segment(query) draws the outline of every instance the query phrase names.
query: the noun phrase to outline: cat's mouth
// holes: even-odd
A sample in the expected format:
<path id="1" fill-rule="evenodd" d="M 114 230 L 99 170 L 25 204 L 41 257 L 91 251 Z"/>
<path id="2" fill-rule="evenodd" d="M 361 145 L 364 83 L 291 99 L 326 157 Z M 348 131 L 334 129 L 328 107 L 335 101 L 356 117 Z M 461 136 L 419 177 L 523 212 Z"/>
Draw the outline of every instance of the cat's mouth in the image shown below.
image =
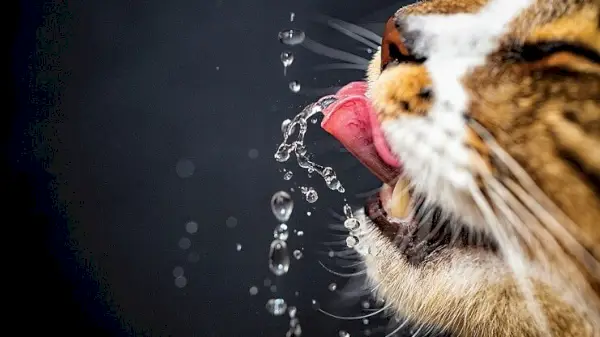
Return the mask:
<path id="1" fill-rule="evenodd" d="M 450 216 L 442 216 L 443 212 L 435 205 L 419 203 L 420 197 L 411 195 L 407 181 L 402 178 L 402 165 L 391 152 L 382 132 L 380 123 L 367 95 L 368 84 L 364 82 L 352 82 L 344 87 L 335 95 L 337 100 L 323 111 L 325 116 L 320 126 L 338 140 L 383 183 L 380 193 L 370 199 L 365 206 L 365 212 L 369 219 L 375 224 L 382 234 L 397 244 L 409 258 L 420 261 L 437 248 L 453 245 L 482 247 L 494 250 L 496 246 L 493 240 L 480 233 L 474 233 L 464 225 L 452 220 Z"/>

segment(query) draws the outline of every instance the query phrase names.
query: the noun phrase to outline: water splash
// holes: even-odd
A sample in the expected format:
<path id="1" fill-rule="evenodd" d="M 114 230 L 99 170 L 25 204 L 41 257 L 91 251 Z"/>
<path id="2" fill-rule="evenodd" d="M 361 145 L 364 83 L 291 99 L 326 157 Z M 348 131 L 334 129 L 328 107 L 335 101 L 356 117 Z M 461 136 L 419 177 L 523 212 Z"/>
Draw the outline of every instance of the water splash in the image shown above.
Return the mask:
<path id="1" fill-rule="evenodd" d="M 282 124 L 283 141 L 279 146 L 273 157 L 279 162 L 284 162 L 288 161 L 293 153 L 295 155 L 297 162 L 300 167 L 305 169 L 310 173 L 316 173 L 322 177 L 329 189 L 344 193 L 345 189 L 338 179 L 335 171 L 330 167 L 326 167 L 318 164 L 310 160 L 307 150 L 304 144 L 304 138 L 307 131 L 308 123 L 311 118 L 320 113 L 328 106 L 338 100 L 333 96 L 327 96 L 322 98 L 318 101 L 307 106 L 289 122 L 285 121 Z"/>

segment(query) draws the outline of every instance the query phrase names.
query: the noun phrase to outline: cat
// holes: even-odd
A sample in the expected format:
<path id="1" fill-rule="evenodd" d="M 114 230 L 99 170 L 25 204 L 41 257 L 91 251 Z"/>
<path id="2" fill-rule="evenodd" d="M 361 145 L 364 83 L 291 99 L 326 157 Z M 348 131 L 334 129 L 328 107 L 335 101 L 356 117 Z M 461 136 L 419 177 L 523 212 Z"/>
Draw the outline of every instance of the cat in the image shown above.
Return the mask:
<path id="1" fill-rule="evenodd" d="M 389 151 L 399 160 L 399 179 L 385 183 L 379 195 L 356 214 L 362 224 L 357 233 L 362 256 L 370 284 L 393 312 L 415 323 L 431 326 L 455 336 L 600 336 L 600 0 L 425 0 L 401 8 L 387 21 L 382 44 L 368 66 L 365 93 L 375 114 Z"/>

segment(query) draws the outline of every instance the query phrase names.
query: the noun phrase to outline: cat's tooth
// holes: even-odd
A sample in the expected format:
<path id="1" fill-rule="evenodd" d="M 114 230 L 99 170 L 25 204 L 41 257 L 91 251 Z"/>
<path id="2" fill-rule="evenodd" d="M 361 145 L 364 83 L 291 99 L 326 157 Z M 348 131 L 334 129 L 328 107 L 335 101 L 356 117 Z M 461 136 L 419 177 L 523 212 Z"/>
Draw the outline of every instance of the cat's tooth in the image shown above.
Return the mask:
<path id="1" fill-rule="evenodd" d="M 400 218 L 404 218 L 409 215 L 410 195 L 408 186 L 408 181 L 405 179 L 399 178 L 395 185 L 393 190 L 392 195 L 390 202 L 390 212 L 392 217 Z"/>

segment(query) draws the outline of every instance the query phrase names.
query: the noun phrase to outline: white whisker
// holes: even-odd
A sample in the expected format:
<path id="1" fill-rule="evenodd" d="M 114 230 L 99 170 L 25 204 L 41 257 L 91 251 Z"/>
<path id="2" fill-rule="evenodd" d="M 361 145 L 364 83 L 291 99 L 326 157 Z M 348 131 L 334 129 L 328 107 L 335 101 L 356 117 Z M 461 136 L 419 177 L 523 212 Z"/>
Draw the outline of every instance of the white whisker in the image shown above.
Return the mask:
<path id="1" fill-rule="evenodd" d="M 341 21 L 343 24 L 337 23 L 335 19 L 328 20 L 328 25 L 332 28 L 347 36 L 372 48 L 377 49 L 381 43 L 381 37 L 379 44 L 377 44 L 367 39 L 345 27 L 342 25 L 351 25 Z"/>
<path id="2" fill-rule="evenodd" d="M 357 320 L 371 317 L 376 315 L 384 311 L 391 306 L 388 305 L 387 307 L 384 307 L 374 312 L 367 314 L 359 316 L 345 317 L 347 316 L 340 316 L 333 314 L 330 313 L 320 308 L 317 310 L 324 314 L 331 317 L 342 320 Z"/>
<path id="3" fill-rule="evenodd" d="M 366 270 L 363 270 L 358 272 L 345 274 L 336 272 L 327 267 L 320 261 L 317 262 L 324 268 L 324 269 L 337 276 L 344 277 L 350 277 L 362 275 L 366 274 Z"/>
<path id="4" fill-rule="evenodd" d="M 307 49 L 317 54 L 325 56 L 330 58 L 348 62 L 358 64 L 368 65 L 369 60 L 347 52 L 324 45 L 311 39 L 307 37 L 301 45 Z"/>
<path id="5" fill-rule="evenodd" d="M 378 48 L 378 47 L 382 42 L 382 38 L 381 36 L 366 28 L 334 18 L 323 16 L 321 16 L 322 20 L 326 20 L 330 25 L 333 24 L 345 29 L 345 30 L 366 38 L 372 41 L 376 44 L 374 48 Z"/>
<path id="6" fill-rule="evenodd" d="M 356 70 L 365 71 L 368 69 L 368 65 L 349 63 L 334 63 L 332 64 L 328 64 L 315 66 L 314 69 L 318 71 L 330 70 L 345 69 L 349 69 Z"/>

